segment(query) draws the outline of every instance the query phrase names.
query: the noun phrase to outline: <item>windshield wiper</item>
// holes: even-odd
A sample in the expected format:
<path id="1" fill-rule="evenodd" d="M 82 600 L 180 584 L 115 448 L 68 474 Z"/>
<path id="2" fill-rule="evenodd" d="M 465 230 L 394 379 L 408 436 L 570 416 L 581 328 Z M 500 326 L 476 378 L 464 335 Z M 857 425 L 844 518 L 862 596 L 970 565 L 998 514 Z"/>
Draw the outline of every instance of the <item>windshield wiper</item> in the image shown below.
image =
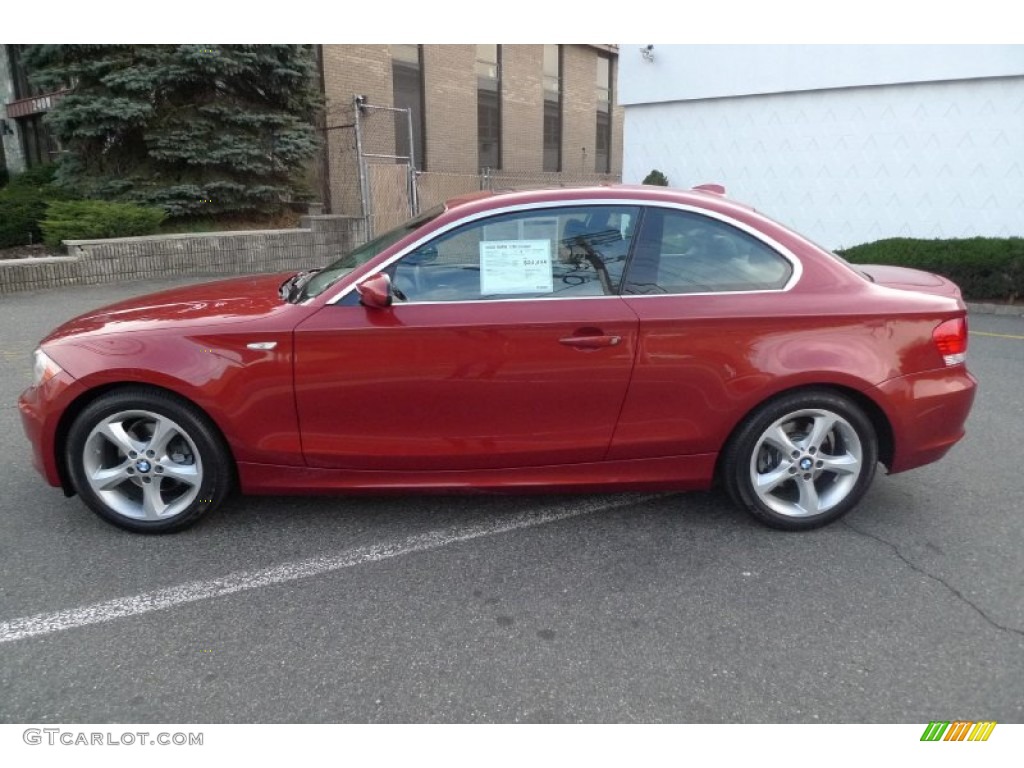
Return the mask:
<path id="1" fill-rule="evenodd" d="M 279 295 L 282 299 L 289 300 L 290 294 L 295 283 L 303 273 L 299 272 L 285 280 L 279 287 Z"/>
<path id="2" fill-rule="evenodd" d="M 290 303 L 299 295 L 306 282 L 321 269 L 314 269 L 312 270 L 307 270 L 297 273 L 283 282 L 279 288 L 279 296 L 286 301 Z"/>

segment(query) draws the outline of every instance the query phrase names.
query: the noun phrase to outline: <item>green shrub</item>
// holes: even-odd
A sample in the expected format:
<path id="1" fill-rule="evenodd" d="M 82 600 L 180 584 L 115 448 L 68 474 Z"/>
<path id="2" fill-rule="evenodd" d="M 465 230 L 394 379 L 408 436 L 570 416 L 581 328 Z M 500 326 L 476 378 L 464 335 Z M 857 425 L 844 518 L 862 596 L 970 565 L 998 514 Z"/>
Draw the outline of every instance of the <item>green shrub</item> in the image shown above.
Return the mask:
<path id="1" fill-rule="evenodd" d="M 655 168 L 646 176 L 642 182 L 642 184 L 647 185 L 668 186 L 669 182 L 668 178 L 665 174 Z"/>
<path id="2" fill-rule="evenodd" d="M 41 242 L 41 234 L 39 224 L 46 211 L 47 199 L 37 191 L 30 189 L 20 189 L 11 185 L 0 191 L 0 248 L 5 248 Z"/>
<path id="3" fill-rule="evenodd" d="M 66 198 L 66 193 L 53 185 L 54 166 L 47 165 L 32 168 L 11 178 L 7 187 L 0 189 L 0 248 L 19 246 L 40 242 L 42 238 L 40 223 L 46 214 L 48 201 Z"/>
<path id="4" fill-rule="evenodd" d="M 853 263 L 894 265 L 919 269 L 943 275 L 959 285 L 967 300 L 1016 300 L 1024 295 L 1024 238 L 983 238 L 979 237 L 970 239 L 922 240 L 903 238 L 887 239 L 856 246 L 836 253 Z"/>
<path id="5" fill-rule="evenodd" d="M 50 203 L 46 216 L 41 225 L 45 243 L 52 248 L 58 248 L 62 240 L 95 239 L 155 234 L 166 217 L 166 212 L 158 208 L 145 207 L 127 203 L 117 203 L 94 200 L 74 201 L 55 201 Z"/>
<path id="6" fill-rule="evenodd" d="M 57 165 L 47 164 L 32 167 L 14 176 L 9 179 L 9 187 L 17 189 L 33 189 L 50 194 L 60 194 L 56 187 L 52 187 Z"/>

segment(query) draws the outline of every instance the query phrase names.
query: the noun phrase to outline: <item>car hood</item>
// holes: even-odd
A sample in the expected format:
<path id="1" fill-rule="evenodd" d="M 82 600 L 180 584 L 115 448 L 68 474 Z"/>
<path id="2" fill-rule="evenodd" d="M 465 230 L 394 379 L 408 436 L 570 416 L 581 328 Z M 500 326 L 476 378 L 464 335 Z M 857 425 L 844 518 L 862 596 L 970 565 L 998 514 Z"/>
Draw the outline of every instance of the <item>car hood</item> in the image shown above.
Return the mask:
<path id="1" fill-rule="evenodd" d="M 855 268 L 866 274 L 877 283 L 888 287 L 956 298 L 960 298 L 961 294 L 959 287 L 951 281 L 939 275 L 916 269 L 886 265 L 872 265 L 856 264 Z"/>
<path id="2" fill-rule="evenodd" d="M 254 322 L 286 312 L 296 307 L 280 299 L 278 288 L 291 273 L 234 278 L 181 287 L 142 296 L 106 306 L 79 316 L 61 325 L 44 340 L 43 344 L 83 335 L 180 329 L 199 330 L 235 323 Z"/>

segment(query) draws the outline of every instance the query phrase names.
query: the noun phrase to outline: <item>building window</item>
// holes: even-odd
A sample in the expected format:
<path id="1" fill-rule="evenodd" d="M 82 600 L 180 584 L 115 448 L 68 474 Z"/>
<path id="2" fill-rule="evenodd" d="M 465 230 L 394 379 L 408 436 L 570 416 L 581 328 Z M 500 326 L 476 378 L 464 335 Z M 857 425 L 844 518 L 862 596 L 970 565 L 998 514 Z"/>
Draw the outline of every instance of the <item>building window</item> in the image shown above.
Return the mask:
<path id="1" fill-rule="evenodd" d="M 611 110 L 613 94 L 612 79 L 612 67 L 611 58 L 600 55 L 597 59 L 596 74 L 596 130 L 595 153 L 595 172 L 602 173 L 611 173 Z"/>
<path id="2" fill-rule="evenodd" d="M 501 169 L 501 50 L 499 45 L 477 45 L 476 64 L 478 107 L 478 134 L 479 168 Z"/>
<path id="3" fill-rule="evenodd" d="M 54 161 L 58 152 L 58 145 L 45 123 L 43 119 L 43 114 L 36 114 L 16 120 L 21 135 L 22 145 L 27 166 L 31 167 L 48 164 Z"/>
<path id="4" fill-rule="evenodd" d="M 425 147 L 424 104 L 424 84 L 422 60 L 422 45 L 391 45 L 393 85 L 393 105 L 401 109 L 410 109 L 412 118 L 412 143 L 415 165 L 418 170 L 424 170 L 426 166 Z M 395 154 L 404 157 L 409 155 L 409 119 L 405 113 L 395 113 Z"/>
<path id="5" fill-rule="evenodd" d="M 545 44 L 544 48 L 543 61 L 543 88 L 544 92 L 543 113 L 543 170 L 557 172 L 562 170 L 562 133 L 563 111 L 562 88 L 562 45 Z"/>

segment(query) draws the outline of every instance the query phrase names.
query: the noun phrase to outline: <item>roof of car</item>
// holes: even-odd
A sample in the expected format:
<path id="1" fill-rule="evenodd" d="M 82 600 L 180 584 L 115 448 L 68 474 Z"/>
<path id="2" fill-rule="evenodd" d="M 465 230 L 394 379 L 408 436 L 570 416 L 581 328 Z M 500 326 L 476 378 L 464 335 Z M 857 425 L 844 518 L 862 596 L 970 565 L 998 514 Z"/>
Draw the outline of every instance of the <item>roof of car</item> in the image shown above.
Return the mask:
<path id="1" fill-rule="evenodd" d="M 556 202 L 560 200 L 599 199 L 615 200 L 619 199 L 661 201 L 682 203 L 722 210 L 738 208 L 750 211 L 750 206 L 725 198 L 725 189 L 719 185 L 707 184 L 687 190 L 677 188 L 646 185 L 614 184 L 603 185 L 542 187 L 479 191 L 451 198 L 444 205 L 449 212 L 468 207 L 482 210 L 519 204 L 525 205 L 544 202 Z M 459 210 L 460 215 L 469 211 Z"/>

